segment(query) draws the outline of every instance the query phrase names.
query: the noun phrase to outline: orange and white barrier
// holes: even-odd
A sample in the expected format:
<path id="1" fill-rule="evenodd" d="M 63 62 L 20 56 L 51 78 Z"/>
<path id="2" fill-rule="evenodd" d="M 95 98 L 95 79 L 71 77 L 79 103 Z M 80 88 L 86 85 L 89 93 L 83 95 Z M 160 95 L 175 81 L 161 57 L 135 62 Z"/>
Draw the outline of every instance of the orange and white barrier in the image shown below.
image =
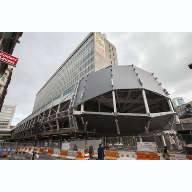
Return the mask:
<path id="1" fill-rule="evenodd" d="M 54 148 L 53 154 L 50 156 L 55 157 L 59 157 L 60 153 L 60 151 L 57 147 L 55 150 Z"/>
<path id="2" fill-rule="evenodd" d="M 75 160 L 77 156 L 77 151 L 74 151 L 68 150 L 68 156 L 65 158 Z"/>
<path id="3" fill-rule="evenodd" d="M 130 152 L 122 151 L 117 152 L 119 153 L 119 158 L 116 160 L 136 160 L 137 158 L 137 154 L 136 156 L 135 152 Z"/>

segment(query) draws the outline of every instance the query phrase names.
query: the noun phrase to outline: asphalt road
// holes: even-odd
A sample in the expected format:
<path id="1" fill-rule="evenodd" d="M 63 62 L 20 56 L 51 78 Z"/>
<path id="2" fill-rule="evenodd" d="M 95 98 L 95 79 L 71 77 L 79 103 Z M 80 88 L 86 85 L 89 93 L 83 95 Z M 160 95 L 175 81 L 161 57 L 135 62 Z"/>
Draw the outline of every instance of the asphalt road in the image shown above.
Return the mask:
<path id="1" fill-rule="evenodd" d="M 39 158 L 36 160 L 71 160 L 69 159 L 61 158 L 48 156 L 46 155 L 39 154 Z M 94 159 L 89 159 L 92 160 L 96 160 L 96 158 L 92 158 Z"/>
<path id="2" fill-rule="evenodd" d="M 45 155 L 39 154 L 39 158 L 36 160 L 66 160 L 68 159 L 54 157 L 49 156 Z"/>

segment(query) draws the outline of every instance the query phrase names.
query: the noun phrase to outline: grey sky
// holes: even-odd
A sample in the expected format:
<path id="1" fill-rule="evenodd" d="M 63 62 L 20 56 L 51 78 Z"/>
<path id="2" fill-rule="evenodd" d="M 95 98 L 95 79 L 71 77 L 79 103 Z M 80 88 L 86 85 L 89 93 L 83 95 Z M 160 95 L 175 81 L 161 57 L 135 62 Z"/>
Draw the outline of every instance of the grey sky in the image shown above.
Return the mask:
<path id="1" fill-rule="evenodd" d="M 144 33 L 108 32 L 104 32 L 111 43 L 115 45 L 117 52 L 118 61 L 119 65 L 129 65 L 133 64 L 149 72 L 154 72 L 154 74 L 162 84 L 163 88 L 166 88 L 172 98 L 179 96 L 184 97 L 185 102 L 191 101 L 192 87 L 192 70 L 189 69 L 187 65 L 192 62 L 192 33 L 154 33 L 150 32 Z M 17 103 L 16 112 L 12 124 L 15 125 L 27 116 L 31 114 L 35 100 L 36 94 L 49 78 L 86 36 L 89 32 L 81 33 L 74 32 L 72 33 L 67 32 L 49 33 L 34 33 L 24 32 L 22 37 L 20 39 L 20 44 L 17 44 L 12 56 L 18 57 L 19 59 L 17 66 L 13 71 L 12 79 L 8 88 L 8 92 L 5 98 L 6 101 L 12 101 Z"/>

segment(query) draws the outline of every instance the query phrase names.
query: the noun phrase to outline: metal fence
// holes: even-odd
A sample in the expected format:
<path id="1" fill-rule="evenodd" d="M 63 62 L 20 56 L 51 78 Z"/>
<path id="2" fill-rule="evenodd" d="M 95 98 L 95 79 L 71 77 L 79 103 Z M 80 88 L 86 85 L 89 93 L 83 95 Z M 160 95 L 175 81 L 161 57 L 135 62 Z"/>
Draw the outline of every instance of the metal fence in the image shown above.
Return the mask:
<path id="1" fill-rule="evenodd" d="M 156 143 L 157 152 L 161 153 L 164 148 L 164 146 L 167 146 L 170 153 L 186 153 L 186 149 L 185 151 L 182 143 L 180 140 L 179 136 L 176 134 L 160 134 L 158 135 L 152 135 L 130 136 L 106 137 L 102 138 L 102 142 L 105 146 L 109 146 L 109 150 L 126 151 L 137 151 L 137 142 L 152 142 Z M 192 136 L 188 136 L 190 135 L 186 136 L 188 143 L 192 143 Z"/>
<path id="2" fill-rule="evenodd" d="M 70 147 L 70 149 L 73 149 L 74 145 L 75 143 L 76 145 L 78 150 L 79 149 L 83 149 L 87 148 L 85 146 L 85 140 L 81 139 L 76 139 L 78 140 L 68 140 L 67 142 L 69 143 Z M 101 144 L 101 139 L 96 139 L 92 140 L 88 139 L 87 142 L 87 146 L 88 150 L 91 144 L 92 145 L 94 150 L 97 150 L 99 146 L 100 142 Z"/>
<path id="3" fill-rule="evenodd" d="M 8 148 L 12 148 L 16 149 L 17 147 L 17 143 L 15 142 L 0 142 L 0 150 Z"/>
<path id="4" fill-rule="evenodd" d="M 170 153 L 185 153 L 192 154 L 192 135 L 188 134 L 157 134 L 155 135 L 148 135 L 132 136 L 128 136 L 108 137 L 96 138 L 93 140 L 87 140 L 87 147 L 88 149 L 91 144 L 96 151 L 98 148 L 100 143 L 102 143 L 106 146 L 110 147 L 106 149 L 108 150 L 115 151 L 128 151 L 133 152 L 137 151 L 137 142 L 156 142 L 157 152 L 161 153 L 164 148 L 164 146 L 167 146 Z M 37 147 L 42 147 L 55 148 L 62 149 L 62 144 L 64 143 L 68 143 L 69 145 L 69 149 L 73 149 L 75 143 L 77 145 L 77 149 L 85 149 L 85 140 L 81 139 L 69 139 L 64 141 L 56 140 L 48 140 L 38 141 L 37 143 Z M 17 149 L 18 148 L 23 147 L 34 146 L 36 142 L 32 141 L 23 141 L 19 142 L 0 142 L 0 149 L 13 148 Z"/>
<path id="5" fill-rule="evenodd" d="M 37 143 L 37 147 L 44 148 L 44 147 L 51 148 L 57 148 L 61 150 L 62 148 L 62 143 L 69 143 L 69 148 L 72 149 L 73 149 L 75 143 L 77 147 L 77 149 L 85 149 L 85 140 L 83 139 L 69 139 L 64 141 L 56 140 L 48 140 L 38 141 Z M 101 139 L 96 139 L 92 140 L 88 139 L 87 142 L 87 147 L 89 148 L 90 145 L 92 145 L 94 150 L 98 149 L 100 142 L 101 144 Z M 35 144 L 35 142 L 21 142 L 17 143 L 17 145 L 26 147 L 27 146 L 34 146 Z"/>

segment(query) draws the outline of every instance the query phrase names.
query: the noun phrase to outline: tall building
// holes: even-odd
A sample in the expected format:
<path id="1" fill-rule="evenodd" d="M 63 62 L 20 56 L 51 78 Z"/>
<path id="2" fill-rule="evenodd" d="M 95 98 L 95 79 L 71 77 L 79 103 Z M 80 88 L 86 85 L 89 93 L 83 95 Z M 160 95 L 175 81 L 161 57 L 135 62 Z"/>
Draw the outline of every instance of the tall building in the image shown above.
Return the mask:
<path id="1" fill-rule="evenodd" d="M 12 102 L 4 101 L 4 103 L 2 107 L 2 109 L 0 113 L 0 129 L 10 129 L 12 120 L 15 113 L 16 108 L 17 104 L 14 102 Z"/>
<path id="2" fill-rule="evenodd" d="M 183 98 L 184 97 L 175 97 L 177 98 L 173 98 L 172 101 L 174 107 L 176 110 L 177 107 L 182 105 L 186 103 L 185 102 Z"/>
<path id="3" fill-rule="evenodd" d="M 65 95 L 73 91 L 75 83 L 92 72 L 100 70 L 109 66 L 118 65 L 116 49 L 115 46 L 108 41 L 106 35 L 98 32 L 90 32 L 87 36 L 80 44 L 63 63 L 39 91 L 36 96 L 33 112 L 34 113 L 41 109 L 46 105 L 59 98 L 63 95 Z"/>
<path id="4" fill-rule="evenodd" d="M 13 70 L 9 65 L 3 74 L 2 72 L 0 75 L 0 112 L 3 104 L 3 102 L 5 97 L 7 93 L 7 89 L 9 84 L 11 80 L 12 70 Z"/>
<path id="5" fill-rule="evenodd" d="M 9 54 L 9 55 L 13 55 L 12 54 L 17 43 L 21 43 L 19 42 L 19 38 L 22 36 L 22 32 L 0 32 L 0 51 L 2 51 Z M 4 99 L 7 93 L 7 89 L 9 85 L 11 79 L 12 73 L 12 68 L 6 63 L 0 60 L 0 112 L 4 101 Z"/>

